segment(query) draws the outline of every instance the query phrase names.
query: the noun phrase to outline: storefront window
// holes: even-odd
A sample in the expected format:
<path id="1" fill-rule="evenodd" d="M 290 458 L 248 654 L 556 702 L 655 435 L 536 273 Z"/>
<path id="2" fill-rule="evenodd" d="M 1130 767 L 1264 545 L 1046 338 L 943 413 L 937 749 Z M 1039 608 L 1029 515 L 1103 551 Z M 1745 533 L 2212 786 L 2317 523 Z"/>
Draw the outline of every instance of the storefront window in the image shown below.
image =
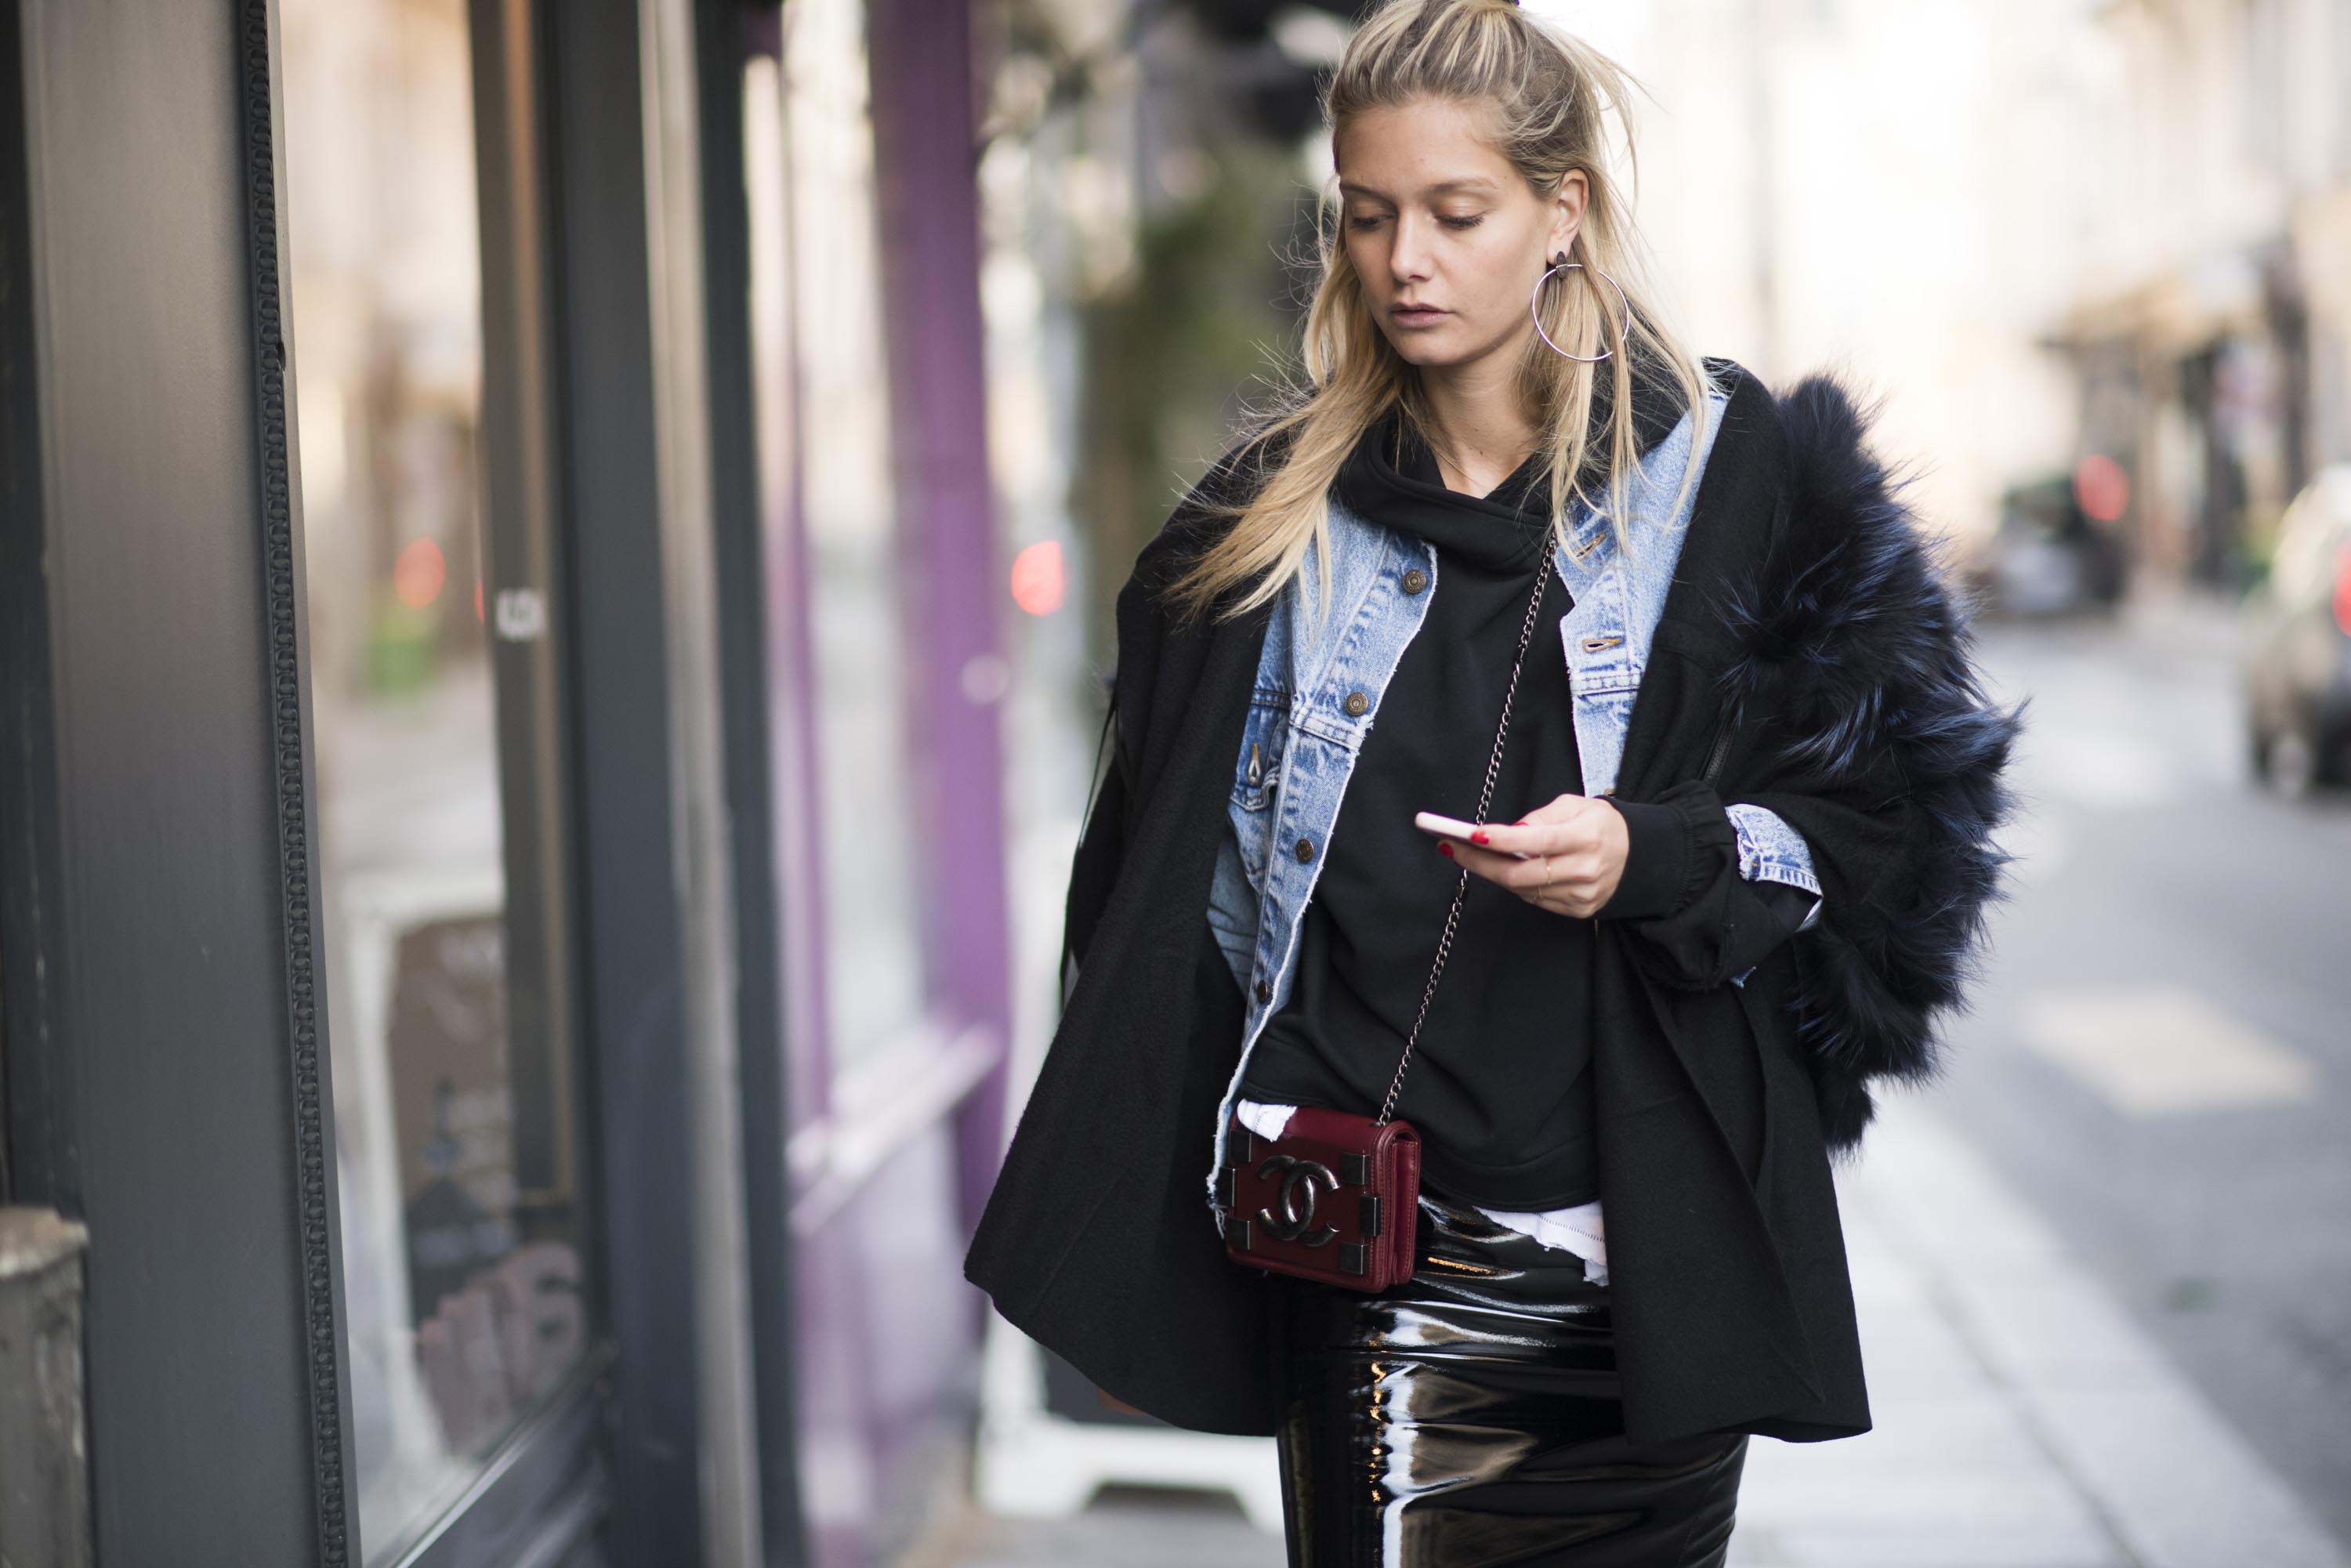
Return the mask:
<path id="1" fill-rule="evenodd" d="M 863 6 L 855 0 L 799 0 L 785 8 L 781 83 L 758 67 L 747 85 L 751 182 L 753 246 L 765 287 L 762 407 L 795 423 L 807 575 L 786 615 L 806 615 L 811 641 L 813 774 L 824 831 L 820 853 L 828 1031 L 834 1064 L 849 1070 L 922 1020 L 925 991 L 905 686 L 910 567 L 895 528 L 872 131 L 867 110 Z M 765 467 L 774 484 L 786 470 L 772 445 Z M 785 346 L 779 323 L 788 315 L 796 341 Z"/>
<path id="2" fill-rule="evenodd" d="M 493 632 L 508 619 L 486 559 L 481 503 L 482 297 L 468 17 L 464 0 L 285 0 L 282 8 L 293 332 L 320 864 L 359 1520 L 368 1562 L 383 1563 L 414 1542 L 480 1472 L 485 1458 L 582 1358 L 590 1330 L 569 1162 L 545 1159 L 543 1129 L 570 1125 L 568 1077 L 533 1068 L 565 1042 L 517 1038 L 508 994 L 547 960 L 509 937 L 507 808 L 502 807 L 498 732 L 523 716 L 501 711 L 493 667 Z"/>

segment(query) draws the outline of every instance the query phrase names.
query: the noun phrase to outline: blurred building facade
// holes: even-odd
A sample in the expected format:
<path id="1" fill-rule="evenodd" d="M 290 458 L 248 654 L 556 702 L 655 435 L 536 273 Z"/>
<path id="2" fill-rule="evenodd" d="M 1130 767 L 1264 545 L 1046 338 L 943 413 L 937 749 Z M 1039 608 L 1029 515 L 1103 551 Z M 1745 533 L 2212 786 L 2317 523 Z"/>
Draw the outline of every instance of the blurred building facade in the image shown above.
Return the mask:
<path id="1" fill-rule="evenodd" d="M 2075 78 L 2082 122 L 2068 145 L 2079 163 L 2071 297 L 2049 333 L 2080 377 L 2083 446 L 2121 462 L 2140 500 L 2126 519 L 2137 556 L 2157 570 L 2231 588 L 2269 551 L 2279 515 L 2318 465 L 2351 455 L 2351 5 L 2335 0 L 2136 0 L 2100 7 L 2086 19 L 2085 67 Z"/>
<path id="2" fill-rule="evenodd" d="M 9 507 L 0 525 L 0 1197 L 86 1223 L 90 1510 L 101 1564 L 860 1564 L 890 1559 L 955 1473 L 976 1396 L 982 1304 L 958 1263 L 999 1149 L 1011 1033 L 1049 1004 L 1056 912 L 1010 894 L 1006 866 L 1065 844 L 1084 792 L 1078 636 L 1062 605 L 1065 473 L 1042 457 L 1071 406 L 1051 373 L 1070 321 L 1027 265 L 1019 138 L 980 151 L 1006 17 L 955 0 L 26 0 L 8 7 L 4 374 Z"/>
<path id="3" fill-rule="evenodd" d="M 1826 368 L 1882 396 L 1884 448 L 1912 469 L 1923 515 L 1970 555 L 1989 549 L 2022 488 L 2074 486 L 2085 459 L 2110 459 L 2126 480 L 2093 497 L 2116 547 L 2155 577 L 2233 582 L 2262 556 L 2271 523 L 2301 478 L 2351 440 L 2344 399 L 2341 232 L 2351 5 L 2341 0 L 1530 0 L 1531 8 L 1608 51 L 1636 76 L 1637 164 L 1617 162 L 1679 327 L 1698 351 L 1733 356 L 1778 383 Z M 1225 5 L 1154 9 L 1116 49 L 1118 7 L 1088 8 L 1063 78 L 1092 85 L 1092 107 L 1067 115 L 1088 139 L 1064 163 L 1093 275 L 1075 289 L 1093 366 L 1078 479 L 1081 515 L 1106 538 L 1088 601 L 1104 605 L 1138 533 L 1156 525 L 1176 479 L 1195 473 L 1230 436 L 1235 397 L 1285 341 L 1311 263 L 1311 196 L 1331 169 L 1306 80 L 1344 44 L 1346 7 Z M 1134 378 L 1165 395 L 1129 411 L 1112 367 L 1139 361 L 1175 379 Z"/>
<path id="4" fill-rule="evenodd" d="M 1539 6 L 1625 60 L 1643 80 L 1639 217 L 1701 349 L 1736 356 L 1775 381 L 1832 366 L 1886 396 L 1882 436 L 1889 453 L 1915 466 L 1926 517 L 1969 548 L 1987 547 L 2018 487 L 2121 469 L 2125 485 L 2093 484 L 2092 506 L 2137 569 L 2159 580 L 2234 587 L 2265 558 L 2278 513 L 2315 467 L 2351 450 L 2345 211 L 2351 181 L 2351 5 L 2342 0 L 1927 0 L 1894 6 L 1840 0 L 1659 0 L 1639 6 L 1547 0 Z"/>

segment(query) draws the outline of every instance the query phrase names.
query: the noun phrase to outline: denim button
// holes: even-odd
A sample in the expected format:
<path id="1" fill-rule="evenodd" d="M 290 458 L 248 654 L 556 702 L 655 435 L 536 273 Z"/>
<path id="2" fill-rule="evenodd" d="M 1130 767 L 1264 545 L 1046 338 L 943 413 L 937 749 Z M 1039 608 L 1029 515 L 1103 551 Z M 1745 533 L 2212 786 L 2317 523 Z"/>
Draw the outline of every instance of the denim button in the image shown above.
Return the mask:
<path id="1" fill-rule="evenodd" d="M 1343 706 L 1345 713 L 1351 716 L 1361 716 L 1367 711 L 1370 705 L 1367 695 L 1360 690 L 1350 694 L 1344 700 Z"/>
<path id="2" fill-rule="evenodd" d="M 1301 838 L 1295 844 L 1295 855 L 1300 862 L 1311 862 L 1315 852 L 1313 844 L 1311 839 Z"/>
<path id="3" fill-rule="evenodd" d="M 1254 989 L 1256 998 L 1260 1005 L 1269 1002 L 1272 994 L 1270 984 L 1262 978 L 1256 982 Z"/>
<path id="4" fill-rule="evenodd" d="M 1428 580 L 1426 572 L 1416 567 L 1406 570 L 1402 576 L 1401 586 L 1407 595 L 1416 595 L 1425 591 Z"/>

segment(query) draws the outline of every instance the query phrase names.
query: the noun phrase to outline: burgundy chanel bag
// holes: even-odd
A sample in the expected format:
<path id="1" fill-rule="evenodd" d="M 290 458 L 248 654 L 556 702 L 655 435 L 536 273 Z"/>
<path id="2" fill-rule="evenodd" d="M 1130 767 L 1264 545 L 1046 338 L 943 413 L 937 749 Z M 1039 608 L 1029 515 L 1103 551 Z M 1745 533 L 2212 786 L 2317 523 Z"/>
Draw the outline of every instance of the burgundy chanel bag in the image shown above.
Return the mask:
<path id="1" fill-rule="evenodd" d="M 1413 1271 L 1420 1155 L 1418 1136 L 1407 1124 L 1303 1105 L 1294 1112 L 1280 1140 L 1261 1140 L 1235 1118 L 1226 1145 L 1234 1162 L 1218 1171 L 1218 1202 L 1231 1211 L 1224 1228 L 1228 1253 L 1240 1262 L 1374 1292 L 1410 1279 Z"/>
<path id="2" fill-rule="evenodd" d="M 1374 1293 L 1412 1278 L 1421 1153 L 1416 1132 L 1393 1115 L 1411 1055 L 1453 940 L 1470 872 L 1462 867 L 1417 1013 L 1377 1116 L 1306 1106 L 1295 1109 L 1279 1139 L 1260 1139 L 1235 1116 L 1227 1136 L 1228 1164 L 1217 1172 L 1216 1202 L 1223 1211 L 1226 1251 L 1238 1263 Z M 1497 779 L 1515 690 L 1552 561 L 1547 549 L 1528 608 L 1474 821 L 1485 821 Z"/>

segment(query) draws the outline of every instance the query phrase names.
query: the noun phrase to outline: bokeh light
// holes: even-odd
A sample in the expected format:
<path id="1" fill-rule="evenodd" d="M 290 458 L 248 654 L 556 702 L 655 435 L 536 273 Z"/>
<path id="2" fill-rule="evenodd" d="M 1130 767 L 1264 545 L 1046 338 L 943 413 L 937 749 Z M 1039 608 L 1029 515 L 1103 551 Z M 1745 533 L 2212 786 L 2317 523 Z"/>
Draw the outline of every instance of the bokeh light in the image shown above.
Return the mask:
<path id="1" fill-rule="evenodd" d="M 401 549 L 394 560 L 393 589 L 402 604 L 411 609 L 423 609 L 436 598 L 446 582 L 446 562 L 438 542 L 428 538 L 413 540 Z"/>
<path id="2" fill-rule="evenodd" d="M 2129 497 L 2129 482 L 2126 474 L 2114 459 L 2097 453 L 2085 456 L 2074 470 L 2075 497 L 2084 512 L 2099 522 L 2111 523 L 2119 519 L 2126 509 Z"/>
<path id="3" fill-rule="evenodd" d="M 1058 541 L 1045 540 L 1025 547 L 1015 556 L 1010 571 L 1010 591 L 1015 602 L 1024 612 L 1038 616 L 1047 615 L 1062 606 L 1066 591 L 1066 575 L 1062 549 Z"/>

